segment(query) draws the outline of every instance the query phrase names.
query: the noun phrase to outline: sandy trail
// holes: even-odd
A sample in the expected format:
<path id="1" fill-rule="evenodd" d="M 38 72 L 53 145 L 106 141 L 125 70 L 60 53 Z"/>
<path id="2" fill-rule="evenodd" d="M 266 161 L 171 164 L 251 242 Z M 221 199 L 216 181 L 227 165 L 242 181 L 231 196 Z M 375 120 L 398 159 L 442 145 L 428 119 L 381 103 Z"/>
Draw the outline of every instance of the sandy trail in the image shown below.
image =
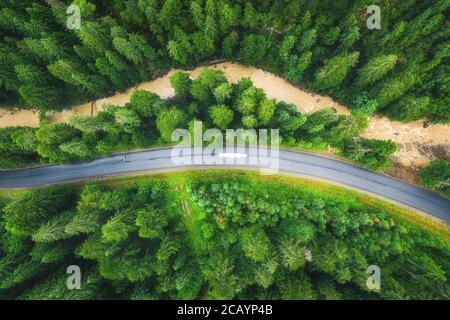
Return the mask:
<path id="1" fill-rule="evenodd" d="M 225 62 L 212 66 L 207 66 L 210 68 L 216 68 L 222 70 L 228 80 L 233 83 L 238 81 L 243 77 L 250 77 L 256 87 L 264 89 L 268 97 L 297 105 L 299 111 L 308 113 L 328 107 L 334 107 L 339 113 L 348 114 L 349 112 L 347 108 L 338 104 L 329 97 L 319 95 L 302 90 L 290 84 L 283 79 L 272 74 L 259 69 L 247 67 L 234 63 Z M 67 121 L 70 116 L 75 115 L 91 115 L 101 111 L 104 104 L 108 104 L 123 105 L 129 102 L 130 95 L 137 89 L 142 89 L 154 92 L 164 98 L 168 98 L 175 95 L 170 83 L 170 76 L 180 70 L 174 69 L 163 77 L 147 82 L 141 83 L 123 93 L 118 93 L 113 96 L 101 99 L 74 107 L 60 112 L 52 112 L 47 114 L 48 121 L 57 123 Z M 0 108 L 0 127 L 15 126 L 26 126 L 37 127 L 39 124 L 37 112 L 25 109 L 9 110 Z M 206 66 L 196 68 L 190 72 L 192 78 L 196 78 L 202 69 L 207 68 Z"/>
<path id="2" fill-rule="evenodd" d="M 39 127 L 39 119 L 38 114 L 36 110 L 18 109 L 11 109 L 13 110 L 8 109 L 0 108 L 0 128 L 3 128 L 11 126 L 20 126 Z"/>
<path id="3" fill-rule="evenodd" d="M 438 154 L 440 158 L 450 159 L 450 126 L 444 125 L 431 125 L 427 128 L 423 128 L 423 121 L 418 121 L 405 124 L 377 116 L 369 118 L 369 126 L 361 137 L 376 139 L 390 139 L 396 142 L 399 146 L 398 150 L 394 157 L 395 161 L 405 168 L 410 167 L 415 170 L 419 166 L 425 165 Z M 331 107 L 335 108 L 339 114 L 349 114 L 349 109 L 334 101 L 329 97 L 316 94 L 303 90 L 292 85 L 283 79 L 263 70 L 250 67 L 246 67 L 236 63 L 224 62 L 213 66 L 199 67 L 190 72 L 192 78 L 197 77 L 200 71 L 205 68 L 216 68 L 222 70 L 229 81 L 233 83 L 244 77 L 250 77 L 256 87 L 264 89 L 268 97 L 281 101 L 295 104 L 300 112 L 310 113 L 324 108 Z M 71 115 L 93 115 L 102 110 L 103 104 L 123 105 L 127 103 L 132 92 L 139 88 L 155 92 L 163 98 L 171 97 L 174 93 L 169 80 L 170 76 L 179 70 L 174 69 L 164 76 L 155 80 L 139 84 L 123 93 L 118 93 L 113 96 L 84 104 L 61 112 L 54 112 L 46 115 L 51 122 L 66 122 Z M 11 111 L 0 108 L 0 127 L 15 126 L 28 126 L 35 127 L 39 125 L 37 111 L 20 109 Z M 407 180 L 409 177 L 401 177 Z"/>

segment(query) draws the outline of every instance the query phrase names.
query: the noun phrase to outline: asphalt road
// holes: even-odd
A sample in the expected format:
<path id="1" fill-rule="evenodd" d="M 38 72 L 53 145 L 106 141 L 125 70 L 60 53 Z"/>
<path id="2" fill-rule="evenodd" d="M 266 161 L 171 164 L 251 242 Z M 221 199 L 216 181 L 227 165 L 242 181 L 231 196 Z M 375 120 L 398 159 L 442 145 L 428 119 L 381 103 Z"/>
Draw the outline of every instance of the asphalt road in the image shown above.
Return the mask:
<path id="1" fill-rule="evenodd" d="M 417 210 L 446 222 L 450 224 L 450 201 L 425 190 L 384 175 L 375 173 L 340 161 L 306 153 L 279 150 L 279 171 L 302 175 L 327 181 L 360 190 L 391 201 Z M 172 161 L 171 154 L 171 149 L 156 149 L 152 150 L 132 153 L 127 154 L 126 158 L 122 155 L 115 155 L 86 163 L 40 167 L 0 172 L 0 188 L 14 188 L 33 187 L 78 180 L 84 180 L 119 174 L 143 171 L 173 169 L 187 167 L 205 167 L 205 164 L 177 164 Z M 247 167 L 257 168 L 262 166 L 248 163 L 248 159 L 239 159 L 247 163 L 236 164 L 236 159 L 225 159 L 215 155 L 212 159 L 235 162 L 231 163 L 215 164 L 222 166 Z M 242 151 L 246 153 L 258 151 L 253 148 Z M 262 148 L 259 151 L 268 151 Z"/>

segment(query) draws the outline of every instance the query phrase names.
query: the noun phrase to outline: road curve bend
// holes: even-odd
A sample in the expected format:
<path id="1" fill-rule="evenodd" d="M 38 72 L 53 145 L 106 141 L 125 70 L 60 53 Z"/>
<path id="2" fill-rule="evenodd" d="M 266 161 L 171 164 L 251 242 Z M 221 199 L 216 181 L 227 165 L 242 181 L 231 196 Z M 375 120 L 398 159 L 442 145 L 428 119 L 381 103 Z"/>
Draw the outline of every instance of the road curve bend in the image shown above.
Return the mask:
<path id="1" fill-rule="evenodd" d="M 278 157 L 280 171 L 324 180 L 372 194 L 398 204 L 409 207 L 450 224 L 450 201 L 443 198 L 434 193 L 387 176 L 370 171 L 341 161 L 307 153 L 280 150 Z M 131 153 L 125 155 L 114 155 L 85 163 L 65 165 L 59 165 L 4 171 L 0 171 L 0 188 L 17 188 L 34 187 L 66 182 L 142 171 L 161 170 L 167 170 L 186 167 L 208 167 L 203 164 L 178 164 L 173 162 L 171 156 L 172 148 L 163 148 Z M 220 166 L 257 168 L 261 166 L 247 163 L 225 163 Z M 257 149 L 248 148 L 243 152 L 260 152 L 262 148 Z M 221 155 L 215 155 L 211 158 L 215 159 Z"/>

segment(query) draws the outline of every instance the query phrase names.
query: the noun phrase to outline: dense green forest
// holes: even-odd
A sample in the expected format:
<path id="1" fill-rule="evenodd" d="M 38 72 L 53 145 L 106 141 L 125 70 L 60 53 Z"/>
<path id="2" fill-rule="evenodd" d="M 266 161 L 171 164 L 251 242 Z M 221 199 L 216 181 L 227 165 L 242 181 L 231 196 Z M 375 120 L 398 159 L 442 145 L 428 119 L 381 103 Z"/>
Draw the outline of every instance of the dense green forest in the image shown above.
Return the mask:
<path id="1" fill-rule="evenodd" d="M 423 119 L 428 122 L 450 124 L 450 33 L 450 0 L 86 0 L 0 0 L 0 107 L 36 108 L 40 115 L 40 128 L 16 127 L 0 128 L 0 169 L 84 161 L 115 152 L 171 144 L 171 133 L 178 128 L 192 129 L 194 121 L 203 121 L 203 128 L 279 128 L 282 147 L 332 151 L 371 170 L 387 169 L 396 146 L 395 142 L 360 138 L 370 116 L 376 113 L 403 122 Z M 447 228 L 443 235 L 423 229 L 416 223 L 371 202 L 364 204 L 348 196 L 322 192 L 310 186 L 292 185 L 239 172 L 215 171 L 213 175 L 178 173 L 171 175 L 48 187 L 0 194 L 0 299 L 399 299 L 449 299 L 450 245 Z M 350 115 L 339 115 L 332 107 L 309 114 L 299 113 L 295 105 L 270 99 L 247 78 L 230 84 L 220 70 L 206 68 L 193 80 L 184 72 L 174 73 L 170 80 L 176 95 L 166 100 L 149 91 L 135 90 L 126 106 L 107 105 L 95 116 L 72 116 L 67 123 L 48 123 L 45 113 L 122 92 L 143 81 L 154 79 L 174 68 L 188 69 L 222 59 L 268 70 L 307 90 L 328 95 L 351 108 Z M 420 184 L 450 199 L 450 163 L 439 159 L 420 171 Z M 80 266 L 82 277 L 81 290 L 67 289 L 67 266 Z M 367 289 L 367 268 L 373 264 L 381 268 L 381 290 Z M 367 6 L 376 4 L 381 10 L 381 29 L 369 29 Z M 73 4 L 80 8 L 80 28 L 68 28 L 76 12 L 66 10 Z"/>
<path id="2" fill-rule="evenodd" d="M 447 281 L 450 250 L 448 241 L 440 238 L 377 208 L 367 206 L 350 199 L 305 188 L 228 172 L 205 177 L 199 174 L 182 181 L 164 178 L 72 186 L 57 186 L 31 190 L 1 198 L 0 225 L 3 230 L 0 235 L 0 298 L 5 299 L 253 299 L 448 299 L 450 286 Z M 381 291 L 368 291 L 366 284 L 367 276 L 366 269 L 371 264 L 381 268 Z M 79 265 L 82 273 L 81 290 L 68 290 L 66 285 L 68 265 Z"/>
<path id="3" fill-rule="evenodd" d="M 71 1 L 1 0 L 0 8 L 0 104 L 8 106 L 30 106 L 44 110 L 57 109 L 124 90 L 139 82 L 157 77 L 172 67 L 192 67 L 200 63 L 220 58 L 239 61 L 244 64 L 257 66 L 281 75 L 292 82 L 305 84 L 309 89 L 328 94 L 346 104 L 369 113 L 380 112 L 394 119 L 405 121 L 427 118 L 435 122 L 449 123 L 450 117 L 448 90 L 450 86 L 449 57 L 449 11 L 450 0 L 338 0 L 264 0 L 260 1 L 240 0 L 80 0 Z M 81 7 L 81 29 L 68 30 L 66 10 L 71 3 Z M 374 4 L 381 8 L 381 29 L 369 29 L 367 7 Z"/>
<path id="4" fill-rule="evenodd" d="M 243 78 L 235 84 L 228 83 L 223 73 L 216 69 L 204 69 L 195 80 L 191 80 L 187 73 L 177 72 L 170 79 L 176 94 L 171 100 L 164 100 L 154 93 L 140 89 L 133 93 L 129 103 L 123 107 L 109 105 L 95 116 L 73 116 L 67 124 L 43 124 L 39 128 L 15 127 L 0 129 L 0 168 L 18 167 L 36 163 L 61 163 L 91 159 L 98 155 L 106 155 L 115 151 L 174 143 L 171 139 L 172 132 L 179 128 L 193 129 L 193 121 L 198 120 L 203 121 L 203 128 L 218 128 L 224 130 L 228 128 L 279 128 L 283 146 L 306 149 L 325 149 L 332 146 L 341 150 L 342 155 L 372 170 L 386 169 L 390 166 L 389 156 L 396 150 L 396 145 L 392 141 L 372 140 L 363 140 L 357 136 L 367 127 L 367 115 L 355 110 L 352 115 L 339 115 L 332 109 L 325 109 L 308 115 L 297 112 L 295 105 L 268 99 L 263 90 L 254 87 L 249 78 Z"/>

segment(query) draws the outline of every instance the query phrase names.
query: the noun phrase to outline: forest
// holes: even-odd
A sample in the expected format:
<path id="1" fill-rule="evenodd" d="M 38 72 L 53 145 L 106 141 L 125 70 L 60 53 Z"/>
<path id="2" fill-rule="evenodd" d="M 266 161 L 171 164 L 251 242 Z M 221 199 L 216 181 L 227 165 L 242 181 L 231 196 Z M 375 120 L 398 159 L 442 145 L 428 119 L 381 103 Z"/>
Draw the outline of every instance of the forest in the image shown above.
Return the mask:
<path id="1" fill-rule="evenodd" d="M 309 187 L 294 186 L 244 175 L 225 172 L 211 176 L 194 175 L 182 182 L 165 178 L 153 178 L 139 181 L 57 186 L 35 189 L 1 197 L 0 225 L 4 230 L 0 236 L 0 299 L 232 299 L 403 299 L 448 299 L 449 287 L 447 279 L 450 254 L 449 242 L 381 209 L 362 204 L 352 199 L 315 190 Z M 82 275 L 81 290 L 68 290 L 66 286 L 68 265 L 80 266 Z M 367 275 L 366 270 L 369 265 L 378 265 L 381 271 L 381 290 L 369 290 L 366 285 Z"/>
<path id="2" fill-rule="evenodd" d="M 332 108 L 324 109 L 308 115 L 298 112 L 295 105 L 268 99 L 262 89 L 254 87 L 249 78 L 243 78 L 234 85 L 228 82 L 221 70 L 205 68 L 194 81 L 184 72 L 178 72 L 172 75 L 170 80 L 176 94 L 172 99 L 164 100 L 154 93 L 143 90 L 137 90 L 131 95 L 130 102 L 123 107 L 108 105 L 95 116 L 71 116 L 68 124 L 62 123 L 42 124 L 39 128 L 11 127 L 0 129 L 0 168 L 12 168 L 41 163 L 62 163 L 92 159 L 97 156 L 125 150 L 177 143 L 171 140 L 172 131 L 181 128 L 193 130 L 193 121 L 198 120 L 203 122 L 204 129 L 211 128 L 225 129 L 252 128 L 279 128 L 283 146 L 293 148 L 326 150 L 330 146 L 339 150 L 341 155 L 369 169 L 378 170 L 389 168 L 390 164 L 389 157 L 396 151 L 396 145 L 393 141 L 373 140 L 365 140 L 358 137 L 367 126 L 367 115 L 359 111 L 355 111 L 350 115 L 339 115 Z"/>
<path id="3" fill-rule="evenodd" d="M 397 147 L 393 141 L 362 139 L 370 116 L 378 115 L 402 122 L 422 120 L 424 128 L 431 123 L 450 124 L 450 41 L 450 0 L 126 0 L 0 0 L 0 108 L 25 108 L 39 111 L 40 127 L 8 127 L 0 129 L 0 170 L 37 165 L 74 163 L 129 150 L 174 144 L 170 137 L 176 128 L 192 129 L 194 121 L 203 121 L 203 128 L 234 129 L 280 128 L 281 147 L 304 150 L 327 151 L 371 170 L 388 170 Z M 449 299 L 450 243 L 447 228 L 443 234 L 434 232 L 392 210 L 342 194 L 324 191 L 308 180 L 304 185 L 287 184 L 253 175 L 216 170 L 214 175 L 178 173 L 121 180 L 76 183 L 0 193 L 0 299 L 38 300 L 45 299 L 148 299 L 281 299 L 285 300 L 396 299 Z M 95 116 L 72 116 L 67 123 L 49 123 L 46 112 L 57 111 L 125 91 L 142 82 L 158 78 L 173 68 L 188 70 L 222 59 L 272 72 L 304 90 L 329 96 L 352 110 L 349 115 L 340 115 L 331 107 L 307 114 L 296 111 L 298 106 L 269 98 L 246 77 L 230 84 L 220 70 L 205 67 L 195 80 L 181 70 L 169 78 L 175 95 L 165 100 L 151 91 L 135 90 L 126 106 L 106 105 Z M 450 199 L 450 162 L 436 159 L 420 170 L 420 185 Z M 67 289 L 68 266 L 80 266 L 82 278 L 80 291 Z M 367 288 L 367 268 L 373 264 L 381 268 L 381 290 Z M 367 27 L 369 5 L 380 6 L 381 29 Z"/>
<path id="4" fill-rule="evenodd" d="M 279 74 L 293 83 L 305 85 L 308 89 L 327 94 L 347 105 L 369 114 L 376 112 L 400 121 L 409 121 L 427 118 L 431 122 L 449 123 L 450 113 L 448 90 L 450 86 L 449 57 L 449 10 L 450 0 L 421 1 L 417 0 L 324 0 L 320 1 L 298 0 L 108 0 L 41 1 L 33 0 L 1 0 L 0 8 L 0 105 L 38 108 L 43 113 L 48 110 L 56 110 L 130 88 L 137 83 L 157 77 L 173 67 L 188 68 L 216 59 L 234 60 Z M 374 4 L 380 7 L 381 29 L 371 29 L 367 27 L 368 14 L 367 7 Z M 80 8 L 80 28 L 68 28 L 68 19 L 77 18 L 65 12 L 72 3 Z"/>

